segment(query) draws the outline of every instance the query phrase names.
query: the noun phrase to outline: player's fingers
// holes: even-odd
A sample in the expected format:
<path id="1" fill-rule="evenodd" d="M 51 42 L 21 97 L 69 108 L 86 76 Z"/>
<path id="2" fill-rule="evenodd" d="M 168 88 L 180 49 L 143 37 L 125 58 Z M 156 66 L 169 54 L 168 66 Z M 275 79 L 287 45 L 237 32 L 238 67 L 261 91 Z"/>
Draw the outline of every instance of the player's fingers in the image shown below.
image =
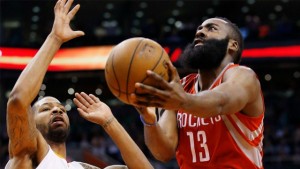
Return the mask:
<path id="1" fill-rule="evenodd" d="M 83 109 L 79 108 L 77 108 L 78 111 L 81 116 L 86 119 L 87 118 L 87 114 L 86 113 Z"/>
<path id="2" fill-rule="evenodd" d="M 64 8 L 63 9 L 65 10 L 63 10 L 66 15 L 69 11 L 72 4 L 74 0 L 69 0 L 65 3 L 64 4 Z"/>
<path id="3" fill-rule="evenodd" d="M 172 66 L 174 65 L 170 62 L 167 62 L 169 77 L 170 77 L 170 81 L 173 81 L 180 82 L 180 77 L 177 70 L 175 66 Z"/>
<path id="4" fill-rule="evenodd" d="M 166 92 L 163 90 L 161 90 L 151 86 L 143 84 L 144 83 L 136 83 L 135 85 L 136 89 L 137 89 L 142 92 L 139 93 L 148 94 L 146 95 L 156 96 L 160 98 L 166 98 L 166 97 L 168 98 L 169 97 L 167 93 L 168 92 Z"/>
<path id="5" fill-rule="evenodd" d="M 88 108 L 86 106 L 81 103 L 81 101 L 80 101 L 76 98 L 74 98 L 73 101 L 75 105 L 79 108 L 83 110 L 86 110 Z"/>
<path id="6" fill-rule="evenodd" d="M 147 70 L 148 79 L 149 78 L 153 80 L 157 82 L 155 83 L 158 84 L 160 88 L 164 89 L 168 89 L 172 87 L 169 86 L 169 83 L 161 76 L 154 72 L 150 70 Z"/>
<path id="7" fill-rule="evenodd" d="M 158 97 L 154 95 L 138 94 L 134 94 L 134 93 L 130 95 L 130 96 L 134 103 L 137 103 L 139 106 L 139 103 L 142 103 L 142 105 L 147 106 L 156 107 L 152 104 L 158 105 L 157 104 L 161 105 L 164 101 L 165 103 L 165 99 Z"/>
<path id="8" fill-rule="evenodd" d="M 147 85 L 146 85 L 142 83 L 137 82 L 136 84 L 135 82 L 135 87 L 138 91 L 142 91 L 139 93 L 148 94 L 154 94 L 156 93 L 158 89 L 155 88 L 151 86 Z"/>
<path id="9" fill-rule="evenodd" d="M 66 0 L 60 0 L 60 2 L 58 8 L 59 11 L 64 11 L 64 7 L 66 2 Z"/>
<path id="10" fill-rule="evenodd" d="M 58 0 L 55 5 L 54 7 L 54 11 L 58 10 L 59 7 L 61 3 L 61 0 Z"/>
<path id="11" fill-rule="evenodd" d="M 79 93 L 75 93 L 75 97 L 76 97 L 78 101 L 86 107 L 89 107 L 90 105 L 90 104 L 87 100 L 85 96 L 84 98 L 84 94 L 87 95 L 83 92 L 82 91 L 79 95 Z"/>
<path id="12" fill-rule="evenodd" d="M 89 94 L 90 98 L 96 103 L 99 103 L 100 101 L 100 99 L 92 94 Z"/>
<path id="13" fill-rule="evenodd" d="M 131 97 L 134 102 L 146 102 L 144 103 L 149 102 L 151 101 L 151 96 L 143 95 L 132 94 Z"/>
<path id="14" fill-rule="evenodd" d="M 138 102 L 134 102 L 133 105 L 137 107 L 137 106 L 142 107 L 156 107 L 161 108 L 162 106 L 162 104 L 158 103 L 145 102 L 141 101 L 136 101 Z M 143 112 L 139 112 L 143 114 L 146 112 L 144 111 Z"/>
<path id="15" fill-rule="evenodd" d="M 94 104 L 95 103 L 93 99 L 88 95 L 84 92 L 81 92 L 80 94 L 88 103 L 89 104 Z"/>
<path id="16" fill-rule="evenodd" d="M 77 37 L 84 36 L 86 34 L 82 31 L 73 31 L 75 39 Z"/>
<path id="17" fill-rule="evenodd" d="M 73 18 L 78 11 L 80 7 L 80 6 L 78 3 L 67 15 L 70 20 L 73 19 Z"/>

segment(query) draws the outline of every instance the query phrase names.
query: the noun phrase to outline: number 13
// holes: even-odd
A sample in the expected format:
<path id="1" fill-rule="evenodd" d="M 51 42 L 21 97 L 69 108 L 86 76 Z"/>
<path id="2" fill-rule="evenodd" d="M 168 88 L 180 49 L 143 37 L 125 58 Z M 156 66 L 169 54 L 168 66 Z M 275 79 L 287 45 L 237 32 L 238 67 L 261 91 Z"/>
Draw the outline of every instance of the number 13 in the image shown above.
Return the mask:
<path id="1" fill-rule="evenodd" d="M 206 135 L 204 131 L 198 131 L 197 134 L 197 139 L 196 141 L 200 143 L 200 147 L 203 148 L 204 152 L 199 152 L 200 162 L 210 161 L 209 151 L 206 142 L 207 142 L 206 137 Z M 192 162 L 195 163 L 197 159 L 196 158 L 196 154 L 197 156 L 195 149 L 194 137 L 193 132 L 187 132 L 187 136 L 188 136 L 190 141 L 190 145 L 192 156 Z"/>

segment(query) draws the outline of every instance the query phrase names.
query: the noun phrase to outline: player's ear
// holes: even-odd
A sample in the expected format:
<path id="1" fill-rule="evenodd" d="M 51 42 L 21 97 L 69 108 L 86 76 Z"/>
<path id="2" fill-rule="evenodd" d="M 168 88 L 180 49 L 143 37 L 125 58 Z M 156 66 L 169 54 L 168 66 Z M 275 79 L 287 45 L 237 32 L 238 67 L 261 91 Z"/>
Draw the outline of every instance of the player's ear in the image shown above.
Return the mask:
<path id="1" fill-rule="evenodd" d="M 228 48 L 229 52 L 233 52 L 234 53 L 238 51 L 239 47 L 238 42 L 236 40 L 230 39 L 229 38 Z"/>
<path id="2" fill-rule="evenodd" d="M 228 54 L 234 58 L 231 59 L 235 60 L 234 57 L 238 51 L 239 49 L 239 45 L 237 41 L 232 39 L 229 39 L 228 46 Z"/>

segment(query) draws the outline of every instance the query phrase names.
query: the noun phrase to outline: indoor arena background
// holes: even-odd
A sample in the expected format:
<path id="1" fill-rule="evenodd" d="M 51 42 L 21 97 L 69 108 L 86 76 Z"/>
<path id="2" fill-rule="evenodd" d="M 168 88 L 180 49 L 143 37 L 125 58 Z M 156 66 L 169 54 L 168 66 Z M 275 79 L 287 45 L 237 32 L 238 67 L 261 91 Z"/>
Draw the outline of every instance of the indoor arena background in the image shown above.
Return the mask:
<path id="1" fill-rule="evenodd" d="M 86 35 L 62 45 L 62 49 L 74 49 L 88 47 L 100 48 L 115 45 L 125 39 L 132 37 L 140 36 L 156 40 L 167 50 L 182 77 L 188 72 L 183 71 L 177 61 L 183 48 L 192 41 L 197 27 L 206 18 L 217 16 L 225 17 L 236 23 L 242 32 L 245 40 L 245 51 L 242 65 L 246 65 L 255 70 L 261 82 L 266 104 L 264 142 L 264 163 L 266 169 L 287 169 L 300 168 L 300 96 L 299 92 L 300 76 L 300 0 L 198 0 L 171 0 L 167 1 L 145 0 L 136 1 L 120 0 L 75 0 L 75 4 L 80 2 L 81 8 L 72 22 L 72 28 L 84 31 Z M 161 163 L 153 159 L 144 143 L 142 122 L 138 119 L 138 114 L 132 106 L 122 104 L 110 93 L 105 81 L 103 67 L 90 68 L 87 64 L 87 68 L 77 69 L 52 68 L 47 74 L 38 97 L 48 95 L 55 96 L 65 104 L 68 110 L 71 123 L 71 133 L 67 143 L 68 149 L 68 158 L 80 161 L 85 161 L 97 165 L 123 163 L 118 149 L 100 127 L 86 121 L 78 115 L 72 101 L 75 92 L 82 91 L 95 94 L 105 102 L 110 105 L 115 115 L 157 169 L 178 169 L 175 159 L 167 163 Z M 13 63 L 9 66 L 3 63 L 4 57 L 17 57 L 21 60 L 24 53 L 28 52 L 26 57 L 32 57 L 35 51 L 39 48 L 51 29 L 55 0 L 0 0 L 0 118 L 0 168 L 3 168 L 8 159 L 8 139 L 6 129 L 6 103 L 9 94 L 24 65 Z"/>

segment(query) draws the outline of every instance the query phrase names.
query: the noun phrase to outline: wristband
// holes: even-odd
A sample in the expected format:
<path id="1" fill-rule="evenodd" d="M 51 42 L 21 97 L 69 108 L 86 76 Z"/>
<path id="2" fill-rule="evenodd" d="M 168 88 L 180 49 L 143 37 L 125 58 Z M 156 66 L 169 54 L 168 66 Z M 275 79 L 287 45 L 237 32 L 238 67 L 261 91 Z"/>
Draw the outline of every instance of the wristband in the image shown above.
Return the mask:
<path id="1" fill-rule="evenodd" d="M 156 121 L 152 124 L 150 124 L 144 121 L 143 117 L 140 115 L 140 119 L 144 126 L 156 126 L 158 122 Z"/>

